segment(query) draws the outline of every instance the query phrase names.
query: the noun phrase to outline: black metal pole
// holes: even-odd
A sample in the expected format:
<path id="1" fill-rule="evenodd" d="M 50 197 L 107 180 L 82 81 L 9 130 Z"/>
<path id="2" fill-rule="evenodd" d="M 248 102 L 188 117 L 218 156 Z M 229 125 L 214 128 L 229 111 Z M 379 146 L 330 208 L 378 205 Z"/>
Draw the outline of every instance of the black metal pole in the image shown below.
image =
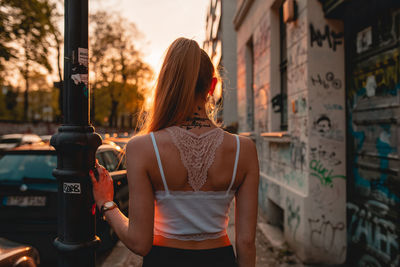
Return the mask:
<path id="1" fill-rule="evenodd" d="M 56 148 L 58 159 L 57 168 L 52 172 L 58 181 L 58 236 L 53 243 L 59 252 L 58 261 L 58 266 L 71 267 L 95 266 L 95 248 L 101 240 L 95 235 L 95 209 L 92 192 L 92 187 L 88 172 L 94 166 L 96 150 L 101 143 L 101 137 L 94 132 L 94 128 L 90 124 L 88 76 L 88 0 L 65 0 L 65 24 L 64 67 L 63 118 L 63 125 L 58 129 L 58 133 L 52 137 L 51 144 Z"/>

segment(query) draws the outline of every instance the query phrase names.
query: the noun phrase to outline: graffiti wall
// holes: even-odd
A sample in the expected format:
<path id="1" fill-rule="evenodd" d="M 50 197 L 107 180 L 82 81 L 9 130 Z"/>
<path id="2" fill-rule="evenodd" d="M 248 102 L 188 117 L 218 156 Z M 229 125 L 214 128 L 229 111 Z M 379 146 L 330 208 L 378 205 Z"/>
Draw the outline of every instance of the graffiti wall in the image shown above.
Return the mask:
<path id="1" fill-rule="evenodd" d="M 246 76 L 246 45 L 252 40 L 254 52 L 254 138 L 256 142 L 260 165 L 259 206 L 269 222 L 276 223 L 283 228 L 285 239 L 302 261 L 310 263 L 339 264 L 345 262 L 347 245 L 346 240 L 346 146 L 344 48 L 343 24 L 338 21 L 325 19 L 320 3 L 315 0 L 298 1 L 298 16 L 297 21 L 286 23 L 287 77 L 287 104 L 288 126 L 287 131 L 281 132 L 282 97 L 280 84 L 283 80 L 279 69 L 280 63 L 280 32 L 279 13 L 276 6 L 276 1 L 255 0 L 238 31 L 238 75 L 239 129 L 246 131 L 246 98 L 244 89 Z"/>
<path id="2" fill-rule="evenodd" d="M 336 20 L 326 19 L 321 11 L 321 6 L 315 1 L 308 1 L 308 8 L 309 14 L 307 23 L 308 33 L 308 95 L 309 106 L 308 117 L 309 140 L 308 145 L 308 158 L 307 169 L 309 173 L 309 193 L 306 206 L 307 210 L 305 214 L 306 234 L 310 251 L 308 256 L 311 261 L 317 261 L 326 263 L 339 264 L 345 261 L 347 248 L 346 239 L 346 163 L 345 159 L 346 155 L 345 92 L 344 53 L 344 31 L 343 22 Z"/>
<path id="3" fill-rule="evenodd" d="M 400 37 L 391 29 L 395 29 L 396 11 L 385 15 L 387 35 L 373 46 L 369 47 L 368 40 L 365 48 L 359 46 L 349 59 L 349 63 L 352 67 L 347 94 L 348 108 L 347 114 L 349 143 L 348 152 L 349 173 L 351 178 L 348 182 L 349 196 L 347 207 L 347 228 L 349 249 L 348 254 L 348 261 L 355 266 L 400 266 L 400 189 L 399 166 L 399 137 L 398 125 L 400 98 L 400 48 L 381 49 Z M 375 31 L 372 27 L 367 27 L 361 31 L 355 30 L 348 40 L 356 42 Z M 365 59 L 355 61 L 365 51 L 372 52 L 374 47 L 377 52 Z M 378 26 L 380 19 L 377 15 Z M 382 34 L 386 31 L 378 31 Z M 396 14 L 400 14 L 399 9 Z"/>

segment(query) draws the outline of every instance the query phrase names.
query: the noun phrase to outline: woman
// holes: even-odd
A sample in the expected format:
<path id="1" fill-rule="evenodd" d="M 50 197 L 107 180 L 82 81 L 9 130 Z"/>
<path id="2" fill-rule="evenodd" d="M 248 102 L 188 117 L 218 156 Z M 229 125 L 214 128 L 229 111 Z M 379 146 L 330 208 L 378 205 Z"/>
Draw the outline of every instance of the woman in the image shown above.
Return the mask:
<path id="1" fill-rule="evenodd" d="M 208 56 L 195 41 L 183 38 L 179 38 L 170 45 L 164 60 L 157 82 L 153 106 L 139 135 L 131 139 L 127 146 L 126 156 L 129 191 L 129 219 L 124 216 L 113 203 L 113 183 L 106 170 L 98 164 L 99 180 L 97 181 L 91 171 L 94 198 L 98 207 L 124 244 L 135 253 L 143 256 L 143 266 L 240 266 L 255 266 L 255 237 L 257 214 L 258 170 L 258 161 L 255 146 L 250 139 L 229 134 L 216 126 L 207 114 L 208 96 L 212 95 L 217 81 L 216 72 Z M 226 231 L 229 206 L 235 196 L 235 207 L 236 259 Z"/>

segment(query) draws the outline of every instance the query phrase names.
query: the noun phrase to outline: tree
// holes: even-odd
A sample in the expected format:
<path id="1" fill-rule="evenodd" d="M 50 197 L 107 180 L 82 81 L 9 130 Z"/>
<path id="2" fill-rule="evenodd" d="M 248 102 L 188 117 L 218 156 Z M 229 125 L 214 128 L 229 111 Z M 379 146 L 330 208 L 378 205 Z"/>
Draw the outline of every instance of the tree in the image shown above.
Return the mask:
<path id="1" fill-rule="evenodd" d="M 58 11 L 63 9 L 64 0 L 54 0 L 55 2 L 50 6 L 50 16 L 48 17 L 49 23 L 48 21 L 50 35 L 53 42 L 53 46 L 56 50 L 57 62 L 57 73 L 59 81 L 55 83 L 55 87 L 59 90 L 58 95 L 58 110 L 62 112 L 63 106 L 63 101 L 62 97 L 63 91 L 63 81 L 62 60 L 63 60 L 62 56 L 62 52 L 64 40 L 62 35 L 57 25 L 58 21 L 63 18 L 63 14 Z M 60 123 L 61 119 L 58 115 L 57 121 Z M 58 5 L 63 6 L 59 8 Z"/>
<path id="2" fill-rule="evenodd" d="M 3 61 L 9 61 L 9 60 L 12 56 L 13 48 L 9 46 L 9 42 L 11 41 L 11 30 L 9 26 L 9 23 L 7 14 L 4 8 L 0 8 L 0 72 L 4 70 L 4 66 L 5 62 Z M 3 0 L 0 0 L 0 6 L 3 6 L 4 2 Z"/>
<path id="3" fill-rule="evenodd" d="M 55 4 L 50 2 L 50 0 L 1 0 L 0 4 L 2 8 L 0 14 L 0 27 L 3 27 L 4 31 L 1 35 L 0 42 L 0 51 L 3 50 L 1 57 L 6 60 L 14 58 L 14 64 L 21 74 L 25 82 L 24 101 L 24 120 L 28 120 L 28 110 L 29 102 L 28 98 L 29 86 L 29 78 L 32 71 L 38 67 L 44 67 L 47 71 L 51 72 L 52 68 L 48 59 L 50 45 L 49 38 L 51 33 L 56 27 L 52 18 L 54 16 Z M 10 49 L 10 41 L 16 48 Z"/>
<path id="4" fill-rule="evenodd" d="M 116 127 L 119 115 L 122 112 L 127 113 L 131 119 L 138 110 L 143 100 L 141 93 L 148 83 L 152 75 L 152 71 L 148 65 L 142 61 L 141 55 L 132 41 L 140 36 L 134 24 L 129 22 L 119 16 L 112 16 L 104 12 L 98 12 L 91 16 L 91 28 L 90 57 L 91 69 L 95 74 L 95 78 L 92 84 L 93 90 L 102 93 L 95 93 L 96 105 L 96 116 L 98 109 L 102 117 L 106 112 L 108 116 L 107 120 L 110 127 Z M 100 110 L 106 106 L 109 112 Z M 101 107 L 96 103 L 104 103 Z"/>

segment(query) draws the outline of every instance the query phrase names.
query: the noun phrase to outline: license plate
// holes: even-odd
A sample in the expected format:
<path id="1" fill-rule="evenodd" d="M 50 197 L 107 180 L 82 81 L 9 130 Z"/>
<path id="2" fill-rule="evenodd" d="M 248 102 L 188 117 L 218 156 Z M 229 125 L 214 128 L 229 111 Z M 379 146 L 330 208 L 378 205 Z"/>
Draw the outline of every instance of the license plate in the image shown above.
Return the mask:
<path id="1" fill-rule="evenodd" d="M 33 206 L 45 206 L 46 204 L 46 197 L 44 196 L 10 196 L 6 198 L 6 201 L 4 201 L 6 206 L 18 206 L 22 207 Z"/>

